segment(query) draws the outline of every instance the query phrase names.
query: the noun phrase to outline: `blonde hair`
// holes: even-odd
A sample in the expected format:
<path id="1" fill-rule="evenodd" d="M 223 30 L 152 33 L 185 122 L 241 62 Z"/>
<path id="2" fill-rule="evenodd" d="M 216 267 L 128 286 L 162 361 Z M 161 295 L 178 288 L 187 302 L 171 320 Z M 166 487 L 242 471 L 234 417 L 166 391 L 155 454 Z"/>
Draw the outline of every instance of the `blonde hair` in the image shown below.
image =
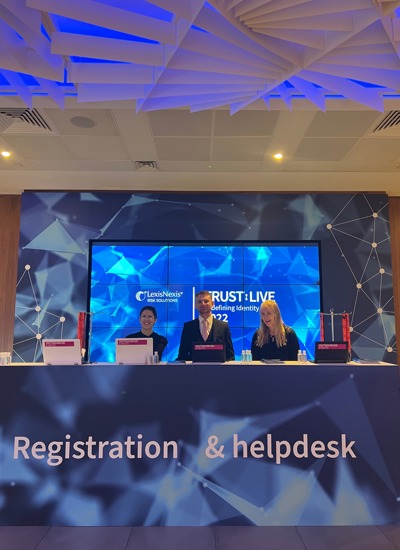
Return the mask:
<path id="1" fill-rule="evenodd" d="M 270 331 L 263 321 L 261 316 L 262 310 L 267 308 L 271 310 L 275 316 L 275 321 L 274 325 L 275 333 L 274 335 L 276 344 L 278 348 L 286 345 L 286 336 L 284 324 L 282 319 L 280 310 L 278 304 L 273 300 L 266 300 L 261 304 L 260 309 L 260 326 L 257 332 L 257 336 L 256 345 L 261 348 L 264 344 L 268 343 L 271 337 Z"/>

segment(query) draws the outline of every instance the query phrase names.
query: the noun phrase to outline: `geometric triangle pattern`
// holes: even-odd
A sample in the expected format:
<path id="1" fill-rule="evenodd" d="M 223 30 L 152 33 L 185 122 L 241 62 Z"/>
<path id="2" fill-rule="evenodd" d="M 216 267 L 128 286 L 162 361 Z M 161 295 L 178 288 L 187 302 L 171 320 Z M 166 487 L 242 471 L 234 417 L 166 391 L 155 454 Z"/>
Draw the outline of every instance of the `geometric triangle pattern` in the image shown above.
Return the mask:
<path id="1" fill-rule="evenodd" d="M 67 97 L 79 103 L 130 100 L 142 111 L 190 107 L 192 112 L 224 106 L 229 108 L 232 114 L 257 103 L 266 109 L 278 101 L 280 106 L 292 111 L 304 103 L 323 111 L 328 110 L 332 100 L 344 100 L 383 111 L 385 98 L 393 99 L 400 88 L 399 53 L 400 25 L 398 17 L 399 1 L 369 0 L 256 0 L 156 0 L 128 2 L 121 0 L 75 0 L 52 2 L 45 0 L 28 0 L 15 10 L 6 2 L 0 15 L 3 46 L 8 55 L 2 56 L 0 67 L 1 92 L 16 95 L 22 104 L 31 108 L 36 98 L 46 96 L 63 109 Z"/>

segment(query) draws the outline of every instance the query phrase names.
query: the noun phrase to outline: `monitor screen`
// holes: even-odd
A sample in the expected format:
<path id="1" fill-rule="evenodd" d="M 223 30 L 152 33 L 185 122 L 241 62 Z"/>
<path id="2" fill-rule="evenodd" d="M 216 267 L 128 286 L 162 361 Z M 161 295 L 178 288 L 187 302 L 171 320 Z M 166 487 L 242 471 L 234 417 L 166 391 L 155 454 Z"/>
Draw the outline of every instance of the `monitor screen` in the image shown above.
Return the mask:
<path id="1" fill-rule="evenodd" d="M 115 339 L 140 331 L 139 312 L 144 305 L 156 306 L 158 316 L 154 331 L 168 338 L 168 344 L 163 356 L 163 361 L 171 361 L 177 358 L 181 331 L 184 323 L 196 317 L 194 302 L 196 292 L 207 289 L 212 294 L 214 303 L 213 314 L 216 318 L 228 322 L 231 330 L 236 358 L 240 359 L 242 349 L 250 349 L 251 337 L 260 324 L 260 304 L 267 299 L 276 300 L 281 310 L 283 321 L 296 331 L 302 348 L 307 350 L 309 357 L 314 357 L 314 342 L 319 340 L 319 314 L 321 310 L 320 245 L 317 241 L 277 242 L 158 242 L 110 241 L 92 240 L 90 244 L 90 268 L 88 306 L 91 322 L 89 338 L 90 361 L 115 362 Z"/>

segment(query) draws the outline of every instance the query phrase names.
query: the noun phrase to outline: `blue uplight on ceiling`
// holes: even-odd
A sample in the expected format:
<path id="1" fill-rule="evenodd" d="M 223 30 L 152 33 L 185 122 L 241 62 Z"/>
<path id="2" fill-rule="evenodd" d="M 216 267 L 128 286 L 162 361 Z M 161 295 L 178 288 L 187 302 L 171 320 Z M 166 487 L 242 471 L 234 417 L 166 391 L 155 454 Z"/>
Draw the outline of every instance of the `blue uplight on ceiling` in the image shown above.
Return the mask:
<path id="1" fill-rule="evenodd" d="M 16 73 L 21 79 L 24 85 L 29 86 L 39 86 L 39 84 L 36 79 L 32 76 L 27 74 L 21 73 Z M 8 86 L 10 85 L 7 79 L 0 73 L 0 86 Z"/>
<path id="2" fill-rule="evenodd" d="M 79 21 L 68 18 L 57 16 L 58 17 L 52 16 L 59 31 L 74 34 L 78 34 L 88 36 L 93 36 L 107 38 L 120 39 L 128 41 L 149 43 L 154 44 L 158 44 L 158 42 L 141 37 L 105 28 Z"/>
<path id="3" fill-rule="evenodd" d="M 27 74 L 19 73 L 18 73 L 24 84 L 28 86 L 39 86 L 39 84 L 36 79 L 32 76 Z"/>
<path id="4" fill-rule="evenodd" d="M 148 0 L 136 0 L 132 1 L 130 6 L 126 0 L 100 0 L 101 3 L 108 5 L 114 8 L 118 8 L 135 13 L 168 22 L 172 21 L 174 17 L 174 14 L 164 9 L 149 3 Z M 130 8 L 132 5 L 132 10 Z"/>
<path id="5" fill-rule="evenodd" d="M 90 58 L 83 57 L 79 56 L 70 56 L 71 61 L 75 63 L 90 63 L 94 64 L 98 63 L 117 64 L 131 64 L 122 61 L 118 61 L 106 59 Z"/>
<path id="6" fill-rule="evenodd" d="M 206 2 L 205 5 L 207 8 L 212 10 L 218 13 L 220 13 L 219 10 L 216 9 L 213 5 L 208 2 Z"/>
<path id="7" fill-rule="evenodd" d="M 349 78 L 348 80 L 366 88 L 372 88 L 381 89 L 379 88 L 385 89 L 385 87 L 380 85 L 375 84 L 364 81 L 360 81 L 355 79 L 351 79 Z"/>
<path id="8" fill-rule="evenodd" d="M 57 85 L 65 87 L 74 87 L 75 85 L 74 83 L 68 82 L 68 73 L 66 68 L 64 68 L 64 78 L 63 82 L 56 82 Z"/>
<path id="9" fill-rule="evenodd" d="M 50 38 L 49 34 L 48 34 L 46 29 L 42 23 L 41 25 L 41 32 L 50 42 Z"/>

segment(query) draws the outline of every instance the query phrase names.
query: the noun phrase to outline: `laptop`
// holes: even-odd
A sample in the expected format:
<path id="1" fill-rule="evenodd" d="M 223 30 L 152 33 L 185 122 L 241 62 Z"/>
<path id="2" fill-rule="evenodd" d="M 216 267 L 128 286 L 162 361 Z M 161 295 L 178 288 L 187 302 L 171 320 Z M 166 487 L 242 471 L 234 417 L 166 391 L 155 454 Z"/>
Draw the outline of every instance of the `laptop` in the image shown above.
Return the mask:
<path id="1" fill-rule="evenodd" d="M 118 338 L 115 340 L 116 350 L 116 363 L 121 364 L 146 364 L 147 357 L 153 355 L 153 338 Z"/>
<path id="2" fill-rule="evenodd" d="M 348 341 L 342 341 L 324 342 L 318 341 L 320 342 L 315 342 L 315 354 L 314 363 L 347 363 L 349 359 Z"/>
<path id="3" fill-rule="evenodd" d="M 82 357 L 80 339 L 43 339 L 42 343 L 43 361 L 48 365 L 78 365 L 82 364 Z"/>
<path id="4" fill-rule="evenodd" d="M 196 342 L 192 344 L 192 362 L 201 362 L 205 363 L 212 362 L 222 363 L 226 361 L 226 351 L 224 342 L 216 342 L 210 343 L 200 342 L 196 343 Z"/>

